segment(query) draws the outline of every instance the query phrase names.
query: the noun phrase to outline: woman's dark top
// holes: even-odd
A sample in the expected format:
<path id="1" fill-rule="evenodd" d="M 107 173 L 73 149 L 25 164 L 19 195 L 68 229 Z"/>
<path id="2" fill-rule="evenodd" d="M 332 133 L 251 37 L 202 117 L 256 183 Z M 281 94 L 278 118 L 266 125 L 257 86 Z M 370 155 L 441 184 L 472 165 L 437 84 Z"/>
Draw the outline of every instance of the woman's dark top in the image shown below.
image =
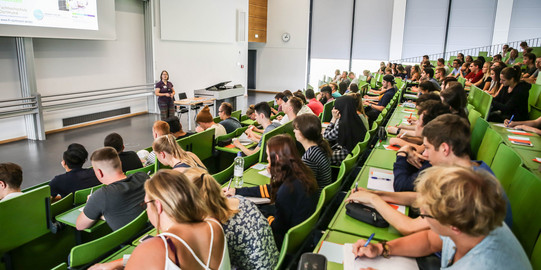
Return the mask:
<path id="1" fill-rule="evenodd" d="M 160 93 L 172 93 L 173 84 L 172 83 L 168 81 L 166 85 L 161 79 L 157 84 L 156 82 L 155 88 L 158 88 Z M 172 103 L 173 101 L 172 97 L 160 96 L 158 98 L 158 102 L 161 103 Z"/>
<path id="2" fill-rule="evenodd" d="M 506 119 L 510 119 L 510 117 L 514 115 L 513 120 L 517 121 L 521 121 L 528 120 L 528 105 L 529 91 L 532 85 L 524 81 L 520 81 L 514 88 L 511 93 L 508 93 L 508 86 L 503 86 L 501 90 L 496 97 L 492 100 L 492 108 L 494 111 L 499 110 L 502 112 L 502 117 Z"/>
<path id="3" fill-rule="evenodd" d="M 323 188 L 332 183 L 331 160 L 319 146 L 313 146 L 308 148 L 302 157 L 302 161 L 311 169 L 315 177 L 318 184 L 319 190 L 323 189 Z"/>

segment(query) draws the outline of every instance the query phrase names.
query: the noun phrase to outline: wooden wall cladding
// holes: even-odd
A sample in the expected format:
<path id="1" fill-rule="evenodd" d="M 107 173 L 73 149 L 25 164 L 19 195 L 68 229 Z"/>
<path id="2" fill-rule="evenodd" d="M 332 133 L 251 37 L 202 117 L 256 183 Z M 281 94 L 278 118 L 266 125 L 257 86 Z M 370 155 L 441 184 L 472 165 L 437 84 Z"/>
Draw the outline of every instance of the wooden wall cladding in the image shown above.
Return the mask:
<path id="1" fill-rule="evenodd" d="M 249 33 L 248 42 L 266 42 L 267 22 L 267 0 L 249 0 L 249 14 L 248 35 Z"/>

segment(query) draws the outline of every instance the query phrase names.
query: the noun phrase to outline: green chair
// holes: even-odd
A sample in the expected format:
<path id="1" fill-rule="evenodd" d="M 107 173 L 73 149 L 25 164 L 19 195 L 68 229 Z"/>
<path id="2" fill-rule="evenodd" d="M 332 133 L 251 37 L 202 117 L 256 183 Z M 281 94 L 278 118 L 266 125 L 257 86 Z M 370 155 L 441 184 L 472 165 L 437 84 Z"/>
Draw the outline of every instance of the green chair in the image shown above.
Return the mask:
<path id="1" fill-rule="evenodd" d="M 96 186 L 85 189 L 79 190 L 74 192 L 74 205 L 79 205 L 87 202 L 87 199 L 88 195 L 104 186 L 103 184 Z"/>
<path id="2" fill-rule="evenodd" d="M 520 157 L 513 149 L 508 146 L 504 144 L 500 144 L 492 162 L 491 168 L 495 175 L 502 185 L 505 191 L 509 191 L 509 188 L 517 170 L 523 163 Z"/>
<path id="3" fill-rule="evenodd" d="M 51 204 L 51 209 L 50 207 L 51 213 L 51 217 L 53 218 L 57 215 L 67 211 L 73 208 L 74 200 L 74 195 L 75 194 L 71 193 L 59 200 Z"/>
<path id="4" fill-rule="evenodd" d="M 489 114 L 493 98 L 491 95 L 481 90 L 480 89 L 481 93 L 479 95 L 479 103 L 477 107 L 476 107 L 479 112 L 481 113 L 481 117 L 485 119 L 485 120 L 488 119 Z"/>
<path id="5" fill-rule="evenodd" d="M 257 163 L 260 156 L 260 154 L 261 148 L 260 150 L 256 152 L 251 155 L 243 157 L 244 161 L 244 168 L 245 170 L 249 168 L 251 166 Z"/>
<path id="6" fill-rule="evenodd" d="M 488 52 L 486 51 L 479 51 L 478 56 L 488 57 L 486 56 L 488 56 Z"/>
<path id="7" fill-rule="evenodd" d="M 231 113 L 231 117 L 233 117 L 240 121 L 241 117 L 241 110 L 236 110 L 238 111 L 235 111 Z"/>
<path id="8" fill-rule="evenodd" d="M 341 186 L 344 178 L 346 174 L 346 165 L 342 162 L 338 175 L 337 180 L 323 188 L 322 190 L 322 194 L 324 193 L 325 197 L 324 204 L 325 207 L 331 201 L 340 189 Z"/>
<path id="9" fill-rule="evenodd" d="M 489 126 L 488 122 L 482 118 L 478 118 L 472 131 L 470 142 L 471 150 L 473 156 L 474 154 L 474 158 L 478 151 L 486 131 Z"/>
<path id="10" fill-rule="evenodd" d="M 499 146 L 503 141 L 502 137 L 495 131 L 489 128 L 485 133 L 482 141 L 477 152 L 476 159 L 484 161 L 487 165 L 491 166 L 495 155 Z"/>
<path id="11" fill-rule="evenodd" d="M 378 124 L 374 121 L 372 124 L 372 126 L 370 130 L 368 130 L 368 132 L 371 138 L 373 138 L 378 127 Z"/>
<path id="12" fill-rule="evenodd" d="M 248 126 L 244 126 L 246 127 L 242 127 L 238 128 L 234 131 L 228 134 L 217 137 L 216 138 L 216 142 L 222 141 L 230 139 L 235 138 L 242 135 L 242 133 L 243 133 L 247 130 Z"/>
<path id="13" fill-rule="evenodd" d="M 540 235 L 535 243 L 533 251 L 530 257 L 530 261 L 533 267 L 533 269 L 541 269 L 541 235 Z"/>
<path id="14" fill-rule="evenodd" d="M 470 132 L 473 132 L 473 127 L 474 129 L 475 124 L 480 117 L 481 119 L 481 113 L 474 109 L 470 109 L 468 114 L 468 118 L 470 125 Z"/>
<path id="15" fill-rule="evenodd" d="M 148 219 L 146 211 L 143 211 L 138 217 L 123 227 L 107 235 L 92 241 L 73 247 L 71 250 L 69 258 L 69 264 L 70 268 L 79 267 L 89 264 L 103 257 L 122 244 L 127 242 L 136 237 L 138 233 L 142 231 L 147 225 Z"/>
<path id="16" fill-rule="evenodd" d="M 214 145 L 215 129 L 208 129 L 188 137 L 190 143 L 189 150 L 197 156 L 198 156 L 200 160 L 204 160 L 213 156 Z"/>
<path id="17" fill-rule="evenodd" d="M 68 270 L 68 267 L 66 263 L 64 263 L 66 262 L 62 263 L 51 269 L 52 270 Z"/>
<path id="18" fill-rule="evenodd" d="M 128 176 L 135 173 L 140 172 L 142 172 L 148 175 L 151 175 L 155 173 L 155 166 L 156 165 L 152 164 L 151 165 L 141 168 L 133 170 L 128 171 L 126 172 L 126 176 Z"/>
<path id="19" fill-rule="evenodd" d="M 513 219 L 512 231 L 522 245 L 526 253 L 529 257 L 533 253 L 534 247 L 541 231 L 541 215 L 537 214 L 537 209 L 541 209 L 541 200 L 539 200 L 539 194 L 541 194 L 541 181 L 530 171 L 523 167 L 519 167 L 511 184 L 507 195 L 511 204 Z"/>
<path id="20" fill-rule="evenodd" d="M 322 210 L 325 199 L 325 193 L 321 193 L 315 212 L 307 219 L 303 222 L 289 229 L 284 238 L 279 256 L 279 260 L 275 269 L 280 269 L 284 261 L 286 254 L 290 254 L 296 252 L 300 247 L 315 226 L 320 215 Z"/>
<path id="21" fill-rule="evenodd" d="M 230 166 L 220 172 L 217 173 L 212 175 L 215 180 L 220 184 L 222 184 L 229 180 L 233 174 L 235 164 L 233 162 Z"/>
<path id="22" fill-rule="evenodd" d="M 466 79 L 462 77 L 458 77 L 457 80 L 460 84 L 461 83 L 462 86 L 464 87 L 466 80 Z"/>
<path id="23" fill-rule="evenodd" d="M 383 120 L 383 115 L 380 113 L 374 122 L 375 123 L 379 126 L 382 122 Z"/>
<path id="24" fill-rule="evenodd" d="M 218 123 L 221 122 L 221 118 L 218 116 L 216 117 L 214 117 L 213 120 L 214 123 Z"/>
<path id="25" fill-rule="evenodd" d="M 330 121 L 332 117 L 332 110 L 334 106 L 334 101 L 335 103 L 334 99 L 333 101 L 326 103 L 324 106 L 322 114 L 322 122 L 330 122 Z"/>
<path id="26" fill-rule="evenodd" d="M 264 134 L 263 135 L 261 141 L 259 162 L 266 162 L 267 160 L 266 152 L 265 150 L 267 141 L 272 137 L 279 134 L 288 134 L 294 138 L 293 128 L 292 125 L 292 121 L 289 121 L 289 122 L 282 125 Z"/>
<path id="27" fill-rule="evenodd" d="M 0 202 L 0 229 L 3 233 L 0 236 L 0 254 L 7 252 L 40 237 L 49 233 L 48 224 L 49 219 L 47 212 L 50 196 L 50 187 L 47 185 L 32 190 L 17 197 Z"/>

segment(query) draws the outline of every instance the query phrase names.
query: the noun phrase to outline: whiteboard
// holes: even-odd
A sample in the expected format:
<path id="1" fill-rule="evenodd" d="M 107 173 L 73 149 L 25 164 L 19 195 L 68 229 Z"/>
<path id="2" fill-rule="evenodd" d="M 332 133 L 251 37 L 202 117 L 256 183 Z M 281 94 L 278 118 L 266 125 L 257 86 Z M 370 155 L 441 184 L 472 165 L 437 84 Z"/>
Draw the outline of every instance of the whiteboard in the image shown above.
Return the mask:
<path id="1" fill-rule="evenodd" d="M 160 0 L 160 9 L 161 39 L 166 40 L 182 41 L 205 42 L 230 43 L 235 42 L 236 34 L 236 2 L 229 0 Z"/>

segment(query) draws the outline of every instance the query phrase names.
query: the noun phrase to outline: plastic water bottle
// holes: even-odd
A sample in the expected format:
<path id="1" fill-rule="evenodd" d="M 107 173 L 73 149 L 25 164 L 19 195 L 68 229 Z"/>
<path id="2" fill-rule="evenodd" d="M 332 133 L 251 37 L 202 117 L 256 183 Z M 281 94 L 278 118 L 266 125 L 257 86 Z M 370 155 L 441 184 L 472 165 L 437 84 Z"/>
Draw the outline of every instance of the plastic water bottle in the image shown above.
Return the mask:
<path id="1" fill-rule="evenodd" d="M 243 178 L 244 164 L 244 160 L 241 155 L 242 155 L 242 152 L 237 152 L 237 156 L 234 160 L 234 175 L 233 179 L 235 187 L 236 188 L 241 188 L 243 185 Z"/>

